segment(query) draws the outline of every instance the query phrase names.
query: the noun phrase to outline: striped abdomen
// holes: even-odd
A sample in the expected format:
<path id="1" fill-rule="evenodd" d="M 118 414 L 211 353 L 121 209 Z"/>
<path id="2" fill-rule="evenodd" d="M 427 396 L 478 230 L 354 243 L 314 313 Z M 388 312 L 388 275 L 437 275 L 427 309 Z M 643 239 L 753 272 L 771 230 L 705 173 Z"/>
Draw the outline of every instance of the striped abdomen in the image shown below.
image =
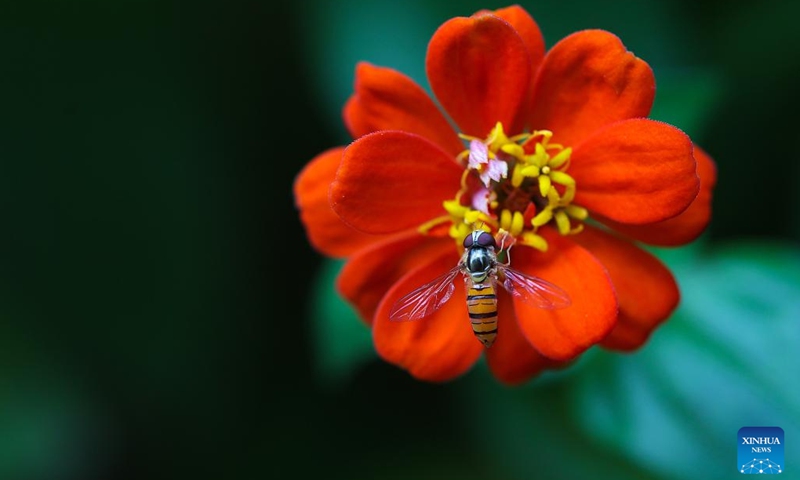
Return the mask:
<path id="1" fill-rule="evenodd" d="M 497 335 L 497 302 L 495 289 L 490 282 L 480 284 L 474 284 L 468 288 L 467 297 L 467 307 L 473 330 L 475 335 L 483 344 L 487 348 L 492 345 Z"/>

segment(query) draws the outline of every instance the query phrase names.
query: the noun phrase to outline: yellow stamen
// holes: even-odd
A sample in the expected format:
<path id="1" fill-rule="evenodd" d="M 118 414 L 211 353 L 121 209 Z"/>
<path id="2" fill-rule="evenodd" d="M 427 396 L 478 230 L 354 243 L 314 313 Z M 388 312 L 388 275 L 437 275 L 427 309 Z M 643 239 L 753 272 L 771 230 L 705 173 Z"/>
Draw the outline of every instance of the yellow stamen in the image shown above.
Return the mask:
<path id="1" fill-rule="evenodd" d="M 489 148 L 489 150 L 495 152 L 499 150 L 501 146 L 510 143 L 510 141 L 504 132 L 503 127 L 501 122 L 497 122 L 486 141 L 486 143 Z"/>
<path id="2" fill-rule="evenodd" d="M 560 206 L 561 200 L 558 191 L 555 189 L 551 189 L 547 192 L 548 206 L 554 208 Z"/>
<path id="3" fill-rule="evenodd" d="M 467 206 L 462 205 L 458 199 L 453 200 L 448 200 L 443 202 L 443 207 L 451 216 L 455 217 L 459 217 L 463 218 L 466 213 L 469 209 Z"/>
<path id="4" fill-rule="evenodd" d="M 563 210 L 559 210 L 554 213 L 554 217 L 557 225 L 558 230 L 561 235 L 565 235 L 569 234 L 570 228 L 570 222 L 568 216 Z"/>
<path id="5" fill-rule="evenodd" d="M 551 180 L 550 176 L 545 175 L 541 175 L 538 177 L 540 193 L 543 197 L 547 195 L 551 187 Z"/>
<path id="6" fill-rule="evenodd" d="M 576 188 L 574 183 L 570 185 L 566 185 L 565 192 L 561 199 L 561 203 L 564 205 L 570 204 L 573 200 L 576 192 Z"/>
<path id="7" fill-rule="evenodd" d="M 451 200 L 447 200 L 442 203 L 449 216 L 439 217 L 423 224 L 419 229 L 423 233 L 427 233 L 431 229 L 444 221 L 450 221 L 451 225 L 448 231 L 449 235 L 454 239 L 459 242 L 472 231 L 476 229 L 481 229 L 489 231 L 497 227 L 496 220 L 491 217 L 484 212 L 472 208 L 466 205 L 462 205 L 459 198 Z"/>
<path id="8" fill-rule="evenodd" d="M 419 232 L 424 235 L 428 234 L 430 230 L 439 225 L 448 221 L 450 221 L 452 217 L 448 215 L 437 217 L 424 223 L 417 228 Z"/>
<path id="9" fill-rule="evenodd" d="M 541 251 L 547 251 L 547 242 L 538 230 L 549 225 L 562 235 L 577 234 L 584 228 L 583 222 L 588 218 L 588 210 L 572 203 L 577 191 L 576 181 L 568 172 L 573 149 L 551 141 L 554 133 L 548 130 L 540 130 L 508 136 L 504 130 L 503 124 L 498 121 L 485 138 L 459 134 L 465 142 L 479 141 L 485 145 L 489 159 L 506 163 L 509 171 L 507 176 L 486 186 L 490 188 L 486 204 L 473 203 L 474 187 L 468 176 L 478 177 L 481 173 L 480 169 L 464 168 L 459 189 L 454 199 L 442 203 L 448 215 L 428 221 L 420 227 L 420 231 L 426 232 L 445 222 L 450 221 L 450 234 L 459 244 L 470 231 L 479 228 L 489 232 L 503 233 L 504 237 Z M 455 158 L 464 166 L 471 151 L 468 147 Z M 535 207 L 536 214 L 526 222 L 525 213 L 530 207 Z"/>
<path id="10" fill-rule="evenodd" d="M 469 224 L 472 224 L 478 222 L 484 214 L 477 210 L 468 210 L 464 215 L 464 221 Z"/>
<path id="11" fill-rule="evenodd" d="M 518 211 L 514 211 L 512 219 L 511 224 L 510 234 L 514 236 L 519 235 L 523 231 L 524 223 L 524 219 L 522 213 Z"/>
<path id="12" fill-rule="evenodd" d="M 553 217 L 552 212 L 552 208 L 546 207 L 534 217 L 531 221 L 532 225 L 537 228 L 542 226 L 548 223 Z"/>
<path id="13" fill-rule="evenodd" d="M 556 169 L 560 167 L 570 158 L 572 150 L 571 148 L 566 148 L 561 151 L 549 160 L 549 164 L 551 167 Z"/>
<path id="14" fill-rule="evenodd" d="M 516 158 L 521 158 L 524 154 L 524 150 L 522 146 L 518 144 L 514 143 L 504 144 L 500 149 L 501 151 Z"/>
<path id="15" fill-rule="evenodd" d="M 567 205 L 564 209 L 569 216 L 578 220 L 585 220 L 588 216 L 588 212 L 585 208 L 575 205 Z"/>
<path id="16" fill-rule="evenodd" d="M 540 174 L 540 167 L 537 165 L 530 165 L 528 166 L 520 169 L 522 175 L 534 178 L 539 176 Z"/>
<path id="17" fill-rule="evenodd" d="M 505 209 L 501 211 L 500 220 L 500 228 L 509 231 L 511 230 L 512 215 L 511 211 Z"/>
<path id="18" fill-rule="evenodd" d="M 550 172 L 547 172 L 554 183 L 557 183 L 564 186 L 571 185 L 575 185 L 575 181 L 569 174 L 559 171 L 554 171 Z"/>
<path id="19" fill-rule="evenodd" d="M 523 168 L 518 164 L 514 166 L 511 179 L 511 183 L 514 188 L 520 187 L 525 178 L 524 172 L 524 168 Z"/>
<path id="20" fill-rule="evenodd" d="M 548 245 L 545 239 L 541 236 L 529 231 L 527 231 L 522 233 L 521 239 L 519 243 L 523 244 L 544 252 L 548 251 Z"/>
<path id="21" fill-rule="evenodd" d="M 465 238 L 469 234 L 472 229 L 467 226 L 466 224 L 462 223 L 454 223 L 450 228 L 448 233 L 450 237 L 454 239 Z"/>

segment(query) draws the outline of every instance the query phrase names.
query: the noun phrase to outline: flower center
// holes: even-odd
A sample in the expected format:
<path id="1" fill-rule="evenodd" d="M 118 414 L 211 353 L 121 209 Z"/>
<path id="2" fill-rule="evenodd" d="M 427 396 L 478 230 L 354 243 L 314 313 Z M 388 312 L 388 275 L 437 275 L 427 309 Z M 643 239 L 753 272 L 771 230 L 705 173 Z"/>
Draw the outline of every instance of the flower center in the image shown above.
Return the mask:
<path id="1" fill-rule="evenodd" d="M 512 238 L 512 242 L 520 243 L 543 251 L 547 251 L 547 242 L 539 233 L 540 228 L 553 227 L 562 235 L 579 234 L 589 214 L 585 208 L 572 204 L 576 191 L 576 182 L 568 173 L 572 148 L 549 142 L 553 132 L 540 130 L 509 137 L 505 134 L 502 124 L 498 123 L 484 140 L 461 134 L 462 139 L 469 142 L 469 148 L 458 155 L 457 160 L 465 166 L 460 188 L 454 199 L 443 202 L 448 215 L 424 224 L 420 229 L 424 234 L 443 221 L 450 221 L 449 235 L 459 242 L 470 232 L 477 228 Z"/>

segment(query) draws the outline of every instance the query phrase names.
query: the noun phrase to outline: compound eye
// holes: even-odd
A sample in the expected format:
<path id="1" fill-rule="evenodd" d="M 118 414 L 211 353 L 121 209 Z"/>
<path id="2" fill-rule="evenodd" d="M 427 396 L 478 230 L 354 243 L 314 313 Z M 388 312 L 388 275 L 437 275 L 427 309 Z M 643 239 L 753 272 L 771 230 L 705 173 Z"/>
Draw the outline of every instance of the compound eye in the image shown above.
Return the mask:
<path id="1" fill-rule="evenodd" d="M 472 247 L 473 245 L 473 234 L 471 233 L 465 237 L 463 243 L 464 248 L 468 249 Z"/>
<path id="2" fill-rule="evenodd" d="M 481 232 L 478 236 L 477 241 L 478 245 L 482 247 L 491 247 L 496 248 L 495 238 L 490 234 L 486 232 Z"/>

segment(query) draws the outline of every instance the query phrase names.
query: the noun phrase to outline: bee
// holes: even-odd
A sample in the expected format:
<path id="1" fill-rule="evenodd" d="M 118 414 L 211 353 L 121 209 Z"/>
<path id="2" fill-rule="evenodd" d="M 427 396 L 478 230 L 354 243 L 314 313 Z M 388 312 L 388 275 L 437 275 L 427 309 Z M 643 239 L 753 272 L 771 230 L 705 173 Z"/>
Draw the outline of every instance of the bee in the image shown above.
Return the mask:
<path id="1" fill-rule="evenodd" d="M 458 264 L 448 272 L 404 296 L 394 304 L 389 314 L 390 320 L 399 321 L 417 320 L 431 315 L 450 299 L 455 289 L 454 281 L 460 272 L 463 276 L 467 291 L 467 308 L 473 332 L 479 341 L 487 348 L 491 347 L 496 338 L 498 329 L 497 302 L 497 288 L 498 283 L 513 296 L 535 307 L 548 310 L 568 307 L 571 303 L 569 296 L 563 289 L 541 278 L 528 275 L 510 268 L 510 262 L 502 263 L 497 260 L 497 245 L 493 236 L 482 230 L 474 230 L 464 238 L 463 244 L 465 251 Z"/>

